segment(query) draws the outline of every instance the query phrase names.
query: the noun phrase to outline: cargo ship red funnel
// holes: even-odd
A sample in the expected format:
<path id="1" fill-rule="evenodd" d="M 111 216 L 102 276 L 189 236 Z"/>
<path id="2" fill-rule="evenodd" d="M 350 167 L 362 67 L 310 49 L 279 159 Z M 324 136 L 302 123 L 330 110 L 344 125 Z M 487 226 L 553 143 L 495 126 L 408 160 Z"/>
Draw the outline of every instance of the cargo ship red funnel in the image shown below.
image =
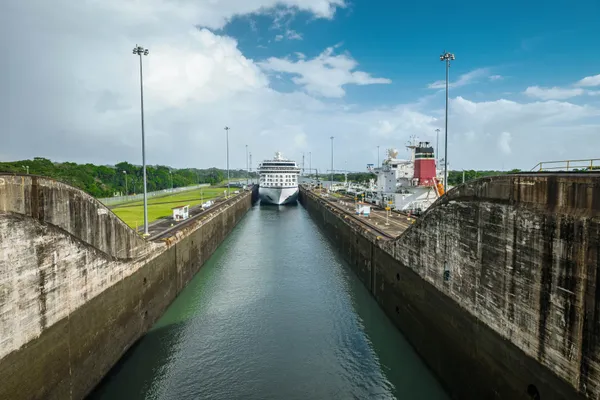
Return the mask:
<path id="1" fill-rule="evenodd" d="M 435 156 L 433 148 L 429 142 L 420 142 L 417 146 L 414 147 L 414 177 L 417 181 L 417 186 L 434 186 L 436 183 L 436 169 Z"/>

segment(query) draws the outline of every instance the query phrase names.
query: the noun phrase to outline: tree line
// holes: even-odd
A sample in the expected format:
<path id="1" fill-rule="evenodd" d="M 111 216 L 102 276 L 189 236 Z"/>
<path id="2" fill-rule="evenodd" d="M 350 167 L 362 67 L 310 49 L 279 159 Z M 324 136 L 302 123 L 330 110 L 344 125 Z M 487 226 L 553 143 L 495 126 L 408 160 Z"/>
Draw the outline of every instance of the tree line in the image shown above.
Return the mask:
<path id="1" fill-rule="evenodd" d="M 109 197 L 120 194 L 135 194 L 143 192 L 143 176 L 142 167 L 125 162 L 118 163 L 113 166 L 86 164 L 79 164 L 71 162 L 55 162 L 41 157 L 37 157 L 32 160 L 25 160 L 10 162 L 0 162 L 0 172 L 7 173 L 27 173 L 52 178 L 78 188 L 95 197 Z M 157 165 L 147 167 L 147 191 L 153 191 L 181 187 L 204 183 L 215 185 L 222 183 L 227 177 L 227 171 L 215 168 L 203 169 L 190 168 L 182 169 L 174 169 L 167 166 Z M 234 179 L 246 177 L 246 170 L 230 170 L 230 177 Z M 257 174 L 252 172 L 249 177 L 256 178 Z"/>

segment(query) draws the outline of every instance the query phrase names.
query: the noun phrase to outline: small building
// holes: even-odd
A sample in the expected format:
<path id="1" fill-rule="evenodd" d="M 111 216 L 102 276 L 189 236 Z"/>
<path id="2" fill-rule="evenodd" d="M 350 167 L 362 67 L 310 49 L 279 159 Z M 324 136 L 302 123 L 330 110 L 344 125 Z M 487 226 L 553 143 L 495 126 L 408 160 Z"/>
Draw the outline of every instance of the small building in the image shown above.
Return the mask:
<path id="1" fill-rule="evenodd" d="M 356 214 L 358 215 L 362 215 L 368 217 L 369 217 L 370 213 L 371 205 L 368 203 L 361 202 L 357 202 L 356 205 Z"/>
<path id="2" fill-rule="evenodd" d="M 181 205 L 183 206 L 179 206 L 172 208 L 172 212 L 173 220 L 176 221 L 181 221 L 185 220 L 189 218 L 189 205 Z"/>

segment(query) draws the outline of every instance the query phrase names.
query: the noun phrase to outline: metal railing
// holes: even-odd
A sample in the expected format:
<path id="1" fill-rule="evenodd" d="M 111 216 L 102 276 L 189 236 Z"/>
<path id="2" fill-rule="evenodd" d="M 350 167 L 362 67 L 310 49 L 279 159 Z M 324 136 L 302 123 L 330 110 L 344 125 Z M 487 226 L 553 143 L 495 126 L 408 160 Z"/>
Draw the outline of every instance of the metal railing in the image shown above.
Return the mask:
<path id="1" fill-rule="evenodd" d="M 149 192 L 147 194 L 148 198 L 160 196 L 165 196 L 173 193 L 177 193 L 211 186 L 208 184 L 199 184 L 190 186 L 167 189 Z M 129 202 L 134 201 L 143 200 L 143 193 L 141 194 L 132 195 L 126 196 L 115 196 L 107 198 L 98 198 L 97 200 L 104 204 L 106 206 Z"/>
<path id="2" fill-rule="evenodd" d="M 542 171 L 567 171 L 584 170 L 582 171 L 600 170 L 600 158 L 593 159 L 573 160 L 549 161 L 540 162 L 531 169 L 531 171 L 541 172 Z"/>

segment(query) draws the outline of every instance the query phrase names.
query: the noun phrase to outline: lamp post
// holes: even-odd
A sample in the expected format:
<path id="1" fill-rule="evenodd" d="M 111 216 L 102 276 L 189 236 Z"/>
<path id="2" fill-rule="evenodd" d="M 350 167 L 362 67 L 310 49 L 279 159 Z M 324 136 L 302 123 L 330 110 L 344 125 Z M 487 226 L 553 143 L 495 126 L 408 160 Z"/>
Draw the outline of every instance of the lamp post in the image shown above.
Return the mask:
<path id="1" fill-rule="evenodd" d="M 334 136 L 332 136 L 330 137 L 331 141 L 331 165 L 330 184 L 330 189 L 334 188 L 333 187 L 333 177 L 334 159 L 333 147 L 334 141 Z"/>
<path id="2" fill-rule="evenodd" d="M 126 196 L 128 196 L 128 188 L 127 173 L 126 171 L 123 171 L 123 173 L 125 176 L 126 193 Z"/>
<path id="3" fill-rule="evenodd" d="M 449 84 L 448 82 L 450 62 L 451 60 L 455 60 L 455 55 L 444 50 L 444 53 L 440 57 L 440 61 L 445 61 L 446 67 L 446 85 L 445 83 L 446 91 L 445 118 L 445 154 L 444 161 L 445 159 L 444 168 L 444 194 L 447 190 L 447 181 L 448 175 L 447 166 L 448 154 L 447 156 L 448 144 L 448 89 Z"/>
<path id="4" fill-rule="evenodd" d="M 169 168 L 170 179 L 171 183 L 171 191 L 173 191 L 173 181 L 172 172 Z"/>
<path id="5" fill-rule="evenodd" d="M 312 172 L 312 152 L 309 152 L 309 176 Z"/>
<path id="6" fill-rule="evenodd" d="M 141 116 L 142 144 L 143 177 L 143 193 L 144 215 L 144 236 L 148 236 L 148 223 L 147 200 L 147 177 L 146 172 L 145 149 L 144 115 L 143 96 L 143 78 L 142 59 L 142 55 L 146 56 L 149 54 L 149 50 L 142 47 L 137 45 L 133 50 L 133 54 L 139 56 L 140 72 Z"/>
<path id="7" fill-rule="evenodd" d="M 247 187 L 249 184 L 249 172 L 248 155 L 248 146 L 247 144 L 245 145 L 246 151 L 246 167 L 247 183 Z"/>
<path id="8" fill-rule="evenodd" d="M 226 154 L 227 172 L 227 198 L 229 198 L 230 194 L 230 182 L 229 163 L 229 152 L 228 137 L 228 133 L 230 129 L 227 125 L 224 129 L 225 129 L 226 133 L 226 148 L 227 156 Z"/>
<path id="9" fill-rule="evenodd" d="M 378 159 L 377 168 L 381 167 L 380 166 L 380 147 L 378 144 L 377 149 L 378 155 Z"/>
<path id="10" fill-rule="evenodd" d="M 304 175 L 305 171 L 305 154 L 303 151 L 302 156 L 302 174 L 300 175 Z"/>
<path id="11" fill-rule="evenodd" d="M 27 174 L 29 174 L 29 166 L 22 166 L 23 169 L 25 169 Z"/>

